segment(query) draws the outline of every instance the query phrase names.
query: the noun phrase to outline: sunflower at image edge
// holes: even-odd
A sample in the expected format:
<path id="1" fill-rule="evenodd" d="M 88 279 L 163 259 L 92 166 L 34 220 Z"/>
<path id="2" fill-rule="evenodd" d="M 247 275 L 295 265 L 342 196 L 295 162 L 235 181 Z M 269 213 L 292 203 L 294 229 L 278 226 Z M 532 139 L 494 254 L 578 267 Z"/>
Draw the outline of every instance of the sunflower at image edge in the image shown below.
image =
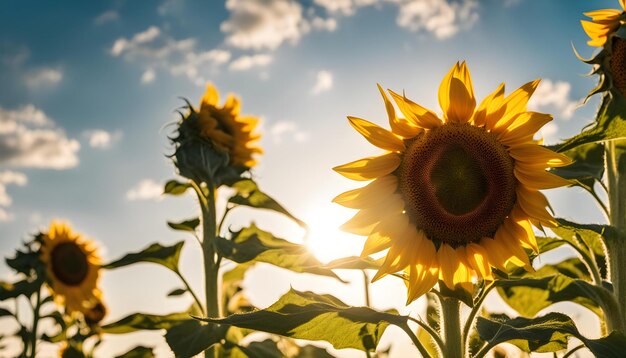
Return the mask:
<path id="1" fill-rule="evenodd" d="M 198 123 L 200 127 L 200 135 L 210 140 L 219 148 L 225 151 L 230 155 L 230 165 L 249 167 L 248 168 L 255 166 L 257 162 L 252 155 L 263 153 L 262 149 L 254 143 L 260 139 L 260 135 L 253 133 L 259 122 L 259 118 L 252 116 L 240 116 L 240 100 L 230 93 L 222 107 L 218 107 L 219 99 L 219 94 L 216 88 L 212 84 L 208 84 L 207 89 L 201 100 Z"/>
<path id="2" fill-rule="evenodd" d="M 586 12 L 583 15 L 590 17 L 592 21 L 581 20 L 581 23 L 584 30 L 590 38 L 588 45 L 596 47 L 603 47 L 611 34 L 618 30 L 620 26 L 626 22 L 626 17 L 625 13 L 626 9 L 626 0 L 618 0 L 623 10 L 613 9 L 605 9 Z"/>
<path id="3" fill-rule="evenodd" d="M 59 222 L 52 222 L 48 231 L 44 234 L 41 249 L 41 260 L 46 266 L 49 285 L 56 302 L 66 307 L 69 312 L 77 312 L 88 313 L 94 304 L 101 302 L 101 293 L 98 287 L 99 271 L 101 261 L 93 242 L 82 238 L 79 234 L 73 232 L 69 225 Z"/>
<path id="4" fill-rule="evenodd" d="M 404 116 L 399 118 L 384 91 L 379 86 L 388 114 L 391 132 L 360 118 L 348 117 L 350 124 L 372 144 L 387 152 L 379 156 L 366 158 L 333 168 L 348 179 L 371 182 L 364 187 L 340 194 L 333 201 L 348 208 L 359 209 L 358 213 L 342 226 L 343 230 L 368 237 L 361 255 L 366 256 L 388 249 L 374 280 L 404 270 L 408 278 L 408 303 L 429 291 L 440 280 L 452 290 L 458 285 L 469 292 L 476 277 L 493 281 L 492 266 L 506 273 L 512 265 L 532 270 L 525 248 L 537 251 L 537 245 L 531 224 L 539 227 L 556 225 L 554 218 L 547 210 L 547 198 L 538 190 L 570 185 L 568 181 L 550 173 L 545 169 L 570 164 L 569 158 L 539 145 L 533 137 L 538 130 L 552 119 L 550 115 L 526 111 L 526 104 L 540 81 L 529 82 L 505 97 L 503 83 L 476 107 L 472 81 L 465 63 L 456 63 L 444 78 L 439 89 L 439 102 L 443 112 L 443 120 L 431 111 L 394 92 L 389 91 Z"/>

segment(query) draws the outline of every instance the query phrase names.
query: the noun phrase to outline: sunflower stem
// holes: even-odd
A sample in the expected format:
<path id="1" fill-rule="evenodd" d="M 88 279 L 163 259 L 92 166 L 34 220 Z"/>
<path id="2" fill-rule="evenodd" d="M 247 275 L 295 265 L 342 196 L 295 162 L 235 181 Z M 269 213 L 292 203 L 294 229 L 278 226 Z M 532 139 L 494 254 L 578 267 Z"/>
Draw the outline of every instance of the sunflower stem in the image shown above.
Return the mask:
<path id="1" fill-rule="evenodd" d="M 443 356 L 447 358 L 463 358 L 464 354 L 464 346 L 461 328 L 460 315 L 460 302 L 458 299 L 450 297 L 442 297 L 441 302 L 441 316 L 444 335 L 444 340 L 445 346 L 443 350 Z"/>
<path id="2" fill-rule="evenodd" d="M 208 196 L 205 197 L 201 190 L 196 190 L 199 197 L 202 209 L 202 217 L 203 239 L 202 244 L 205 275 L 205 288 L 206 310 L 206 316 L 213 318 L 217 318 L 221 317 L 220 306 L 220 295 L 218 283 L 219 264 L 216 257 L 215 242 L 217 235 L 217 229 L 215 199 L 216 188 L 209 184 L 208 192 Z M 218 357 L 218 351 L 214 345 L 205 351 L 205 357 Z"/>
<path id="3" fill-rule="evenodd" d="M 613 285 L 613 291 L 617 299 L 620 312 L 617 314 L 607 315 L 607 324 L 609 331 L 618 330 L 624 331 L 624 324 L 626 321 L 626 273 L 623 268 L 623 263 L 626 262 L 626 244 L 623 235 L 626 231 L 626 153 L 623 148 L 626 143 L 623 139 L 618 141 L 609 141 L 605 143 L 605 150 L 607 181 L 610 215 L 610 224 L 617 229 L 619 235 L 606 237 L 606 241 L 609 258 L 609 277 Z"/>
<path id="4" fill-rule="evenodd" d="M 367 270 L 361 270 L 363 275 L 364 281 L 364 288 L 365 304 L 367 307 L 371 307 L 370 294 L 369 286 L 370 282 L 369 277 L 366 271 Z"/>
<path id="5" fill-rule="evenodd" d="M 481 295 L 478 299 L 474 304 L 465 323 L 463 330 L 463 340 L 466 345 L 469 341 L 469 337 L 470 331 L 474 323 L 475 318 L 482 306 L 482 304 L 488 295 L 492 288 L 496 287 L 492 282 L 486 285 L 481 293 Z"/>
<path id="6" fill-rule="evenodd" d="M 37 337 L 38 323 L 40 318 L 41 296 L 41 287 L 39 287 L 36 292 L 36 302 L 33 311 L 33 324 L 31 334 L 31 346 L 30 357 L 35 358 L 36 354 L 36 350 L 38 335 Z"/>

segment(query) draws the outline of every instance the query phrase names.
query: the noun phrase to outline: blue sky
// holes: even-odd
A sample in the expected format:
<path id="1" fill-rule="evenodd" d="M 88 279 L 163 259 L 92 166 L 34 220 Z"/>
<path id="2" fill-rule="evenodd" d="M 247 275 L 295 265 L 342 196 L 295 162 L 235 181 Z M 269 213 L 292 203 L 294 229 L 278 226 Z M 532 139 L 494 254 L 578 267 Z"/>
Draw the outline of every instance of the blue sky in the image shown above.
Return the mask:
<path id="1" fill-rule="evenodd" d="M 0 236 L 0 251 L 5 257 L 28 235 L 47 226 L 52 218 L 64 219 L 100 244 L 106 260 L 156 241 L 169 244 L 183 237 L 167 228 L 165 221 L 192 217 L 197 212 L 192 198 L 160 198 L 160 184 L 175 176 L 172 165 L 164 156 L 172 151 L 167 139 L 181 96 L 197 104 L 207 81 L 215 83 L 220 91 L 240 94 L 244 113 L 261 116 L 264 154 L 254 174 L 263 188 L 314 227 L 310 245 L 322 260 L 358 253 L 363 239 L 337 232 L 335 227 L 354 213 L 329 203 L 334 196 L 353 185 L 331 171 L 331 167 L 377 152 L 346 124 L 345 115 L 356 115 L 385 125 L 385 112 L 375 84 L 407 93 L 408 97 L 439 112 L 435 95 L 441 79 L 454 62 L 467 59 L 479 99 L 491 91 L 501 82 L 506 82 L 508 92 L 537 77 L 545 78 L 532 105 L 533 109 L 554 114 L 555 120 L 543 133 L 549 143 L 574 134 L 593 118 L 597 100 L 575 110 L 582 97 L 594 86 L 595 79 L 582 76 L 590 69 L 573 55 L 572 43 L 584 57 L 592 54 L 579 23 L 583 11 L 618 6 L 617 1 L 527 0 L 385 0 L 297 1 L 230 0 L 225 2 L 181 0 L 141 1 L 120 0 L 99 2 L 65 1 L 63 8 L 56 2 L 8 1 L 0 3 Z M 169 273 L 148 265 L 104 274 L 105 297 L 111 306 L 111 320 L 135 310 L 166 312 L 184 308 L 187 300 L 162 298 L 177 282 Z M 360 286 L 343 286 L 324 280 L 262 267 L 251 273 L 245 282 L 254 303 L 262 306 L 270 303 L 290 287 L 336 293 L 350 303 L 361 304 Z M 589 198 L 575 190 L 560 190 L 550 194 L 558 215 L 588 221 L 601 220 Z M 261 226 L 298 242 L 303 233 L 290 222 L 271 214 L 243 210 L 232 218 L 235 228 L 254 218 Z M 401 282 L 381 282 L 373 301 L 380 307 L 401 306 L 405 299 Z M 198 251 L 189 239 L 182 266 L 197 286 L 201 282 Z M 128 342 L 104 346 L 104 352 L 120 352 Z M 0 278 L 10 278 L 8 269 L 0 265 Z M 156 343 L 159 336 L 139 334 Z M 275 287 L 267 289 L 268 273 Z"/>

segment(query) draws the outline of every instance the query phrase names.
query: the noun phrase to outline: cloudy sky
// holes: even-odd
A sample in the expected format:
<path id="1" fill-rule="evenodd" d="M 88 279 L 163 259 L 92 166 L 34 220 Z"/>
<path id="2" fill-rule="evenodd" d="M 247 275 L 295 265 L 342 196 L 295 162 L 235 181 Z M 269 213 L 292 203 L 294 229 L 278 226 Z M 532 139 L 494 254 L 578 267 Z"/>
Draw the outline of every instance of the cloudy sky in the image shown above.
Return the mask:
<path id="1" fill-rule="evenodd" d="M 455 61 L 467 59 L 479 99 L 503 81 L 509 90 L 538 77 L 544 78 L 531 108 L 554 114 L 555 120 L 542 131 L 548 143 L 572 135 L 593 118 L 597 99 L 578 109 L 579 102 L 594 85 L 595 79 L 583 76 L 590 69 L 573 55 L 572 44 L 586 57 L 592 54 L 579 23 L 582 11 L 617 6 L 617 1 L 527 0 L 228 0 L 224 2 L 181 0 L 94 2 L 74 1 L 63 8 L 54 2 L 14 1 L 0 3 L 0 253 L 7 256 L 21 241 L 56 218 L 70 221 L 78 230 L 97 240 L 107 261 L 156 241 L 170 244 L 183 237 L 166 227 L 165 221 L 193 217 L 197 211 L 193 198 L 161 198 L 162 183 L 176 175 L 165 155 L 172 152 L 167 138 L 182 96 L 197 104 L 208 80 L 222 91 L 240 94 L 244 112 L 262 117 L 262 144 L 266 152 L 254 174 L 263 188 L 313 227 L 309 245 L 322 261 L 359 252 L 363 239 L 338 233 L 335 228 L 354 213 L 329 203 L 336 194 L 354 186 L 329 168 L 376 152 L 347 124 L 346 115 L 356 115 L 384 125 L 387 117 L 375 83 L 397 91 L 404 90 L 409 98 L 438 111 L 436 93 L 440 80 Z M 148 265 L 105 273 L 103 285 L 113 320 L 133 311 L 168 312 L 184 308 L 189 301 L 162 297 L 178 283 L 168 272 Z M 352 304 L 362 304 L 360 281 L 352 286 L 261 267 L 246 277 L 245 285 L 257 306 L 267 306 L 290 287 L 333 293 Z M 587 221 L 600 219 L 592 205 L 572 205 L 589 198 L 573 190 L 550 193 L 558 215 Z M 231 223 L 238 228 L 253 218 L 262 227 L 295 241 L 302 240 L 302 233 L 295 225 L 275 215 L 242 210 Z M 381 308 L 401 307 L 405 296 L 403 284 L 391 279 L 374 285 L 374 303 Z M 197 286 L 201 282 L 198 250 L 190 239 L 183 257 L 183 269 Z M 102 349 L 107 355 L 122 351 L 132 343 L 113 337 Z M 140 333 L 132 337 L 158 345 L 159 336 Z M 10 279 L 8 268 L 0 265 L 0 278 Z M 403 309 L 405 313 L 420 311 L 418 303 Z M 268 290 L 267 276 L 273 277 Z"/>

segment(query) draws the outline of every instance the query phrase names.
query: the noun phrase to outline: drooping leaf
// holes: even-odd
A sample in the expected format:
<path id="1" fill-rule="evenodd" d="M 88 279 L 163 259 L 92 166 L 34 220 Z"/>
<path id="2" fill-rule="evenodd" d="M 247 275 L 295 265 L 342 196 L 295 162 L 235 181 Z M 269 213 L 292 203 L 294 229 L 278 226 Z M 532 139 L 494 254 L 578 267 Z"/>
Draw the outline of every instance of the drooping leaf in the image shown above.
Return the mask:
<path id="1" fill-rule="evenodd" d="M 222 277 L 222 281 L 226 283 L 230 281 L 239 281 L 243 280 L 246 272 L 253 266 L 254 266 L 254 262 L 250 262 L 242 263 L 237 265 L 232 269 L 223 273 Z"/>
<path id="2" fill-rule="evenodd" d="M 603 241 L 603 237 L 613 237 L 618 235 L 617 231 L 612 227 L 607 225 L 587 224 L 579 224 L 561 218 L 557 219 L 559 226 L 550 229 L 561 238 L 572 245 L 576 245 L 587 252 L 594 259 L 602 278 L 606 279 L 608 274 L 605 250 L 605 246 Z"/>
<path id="3" fill-rule="evenodd" d="M 173 196 L 183 195 L 191 186 L 190 184 L 177 181 L 178 180 L 170 180 L 165 184 L 164 189 L 164 194 L 175 195 Z"/>
<path id="4" fill-rule="evenodd" d="M 500 280 L 496 281 L 498 291 L 503 300 L 510 306 L 522 315 L 530 317 L 534 317 L 541 310 L 559 302 L 571 302 L 579 304 L 589 309 L 602 319 L 603 315 L 600 305 L 604 297 L 611 294 L 608 290 L 594 285 L 586 281 L 569 277 L 562 274 L 536 278 L 532 277 L 526 277 L 509 280 Z"/>
<path id="5" fill-rule="evenodd" d="M 300 347 L 299 353 L 294 358 L 334 358 L 334 356 L 329 353 L 326 349 L 312 345 L 307 345 Z"/>
<path id="6" fill-rule="evenodd" d="M 436 345 L 434 341 L 428 332 L 421 327 L 418 327 L 417 336 L 417 337 L 419 341 L 424 347 L 431 357 L 437 357 L 439 354 L 439 352 Z"/>
<path id="7" fill-rule="evenodd" d="M 117 358 L 153 358 L 154 356 L 153 349 L 148 347 L 142 346 L 136 346 L 127 352 L 121 355 L 116 357 Z"/>
<path id="8" fill-rule="evenodd" d="M 176 230 L 182 231 L 195 232 L 200 223 L 200 219 L 196 217 L 188 220 L 186 220 L 179 222 L 167 222 L 168 226 L 173 229 Z"/>
<path id="9" fill-rule="evenodd" d="M 226 332 L 225 328 L 214 325 L 201 324 L 198 320 L 188 319 L 169 328 L 165 336 L 166 341 L 174 353 L 176 357 L 192 357 L 200 353 L 215 344 L 220 342 L 225 336 Z"/>
<path id="10" fill-rule="evenodd" d="M 257 184 L 252 179 L 244 179 L 232 184 L 232 188 L 236 190 L 236 194 L 229 199 L 229 203 L 270 210 L 280 213 L 290 218 L 303 227 L 308 227 L 305 223 L 294 216 L 275 200 L 271 197 L 259 189 Z"/>
<path id="11" fill-rule="evenodd" d="M 102 327 L 102 331 L 105 333 L 116 334 L 121 334 L 143 330 L 151 330 L 168 329 L 184 320 L 189 320 L 190 316 L 188 312 L 181 312 L 164 315 L 159 315 L 140 313 L 134 313 L 123 318 L 116 322 L 108 324 Z"/>
<path id="12" fill-rule="evenodd" d="M 553 312 L 541 317 L 531 318 L 519 317 L 512 319 L 503 314 L 495 315 L 489 318 L 482 317 L 478 318 L 476 327 L 481 339 L 487 341 L 490 347 L 506 342 L 513 344 L 526 352 L 555 352 L 567 348 L 567 341 L 570 336 L 578 338 L 598 357 L 615 358 L 622 357 L 626 343 L 626 337 L 621 333 L 615 332 L 609 336 L 594 340 L 588 339 L 580 334 L 571 318 L 563 314 Z"/>
<path id="13" fill-rule="evenodd" d="M 291 289 L 275 303 L 266 309 L 244 314 L 233 315 L 222 319 L 205 318 L 201 320 L 215 323 L 228 325 L 268 332 L 298 339 L 323 340 L 330 342 L 336 349 L 351 348 L 371 351 L 375 349 L 383 333 L 390 323 L 403 327 L 407 327 L 407 318 L 396 314 L 377 311 L 367 307 L 351 307 L 331 295 L 320 295 L 310 292 L 302 292 Z"/>
<path id="14" fill-rule="evenodd" d="M 180 254 L 185 241 L 181 241 L 171 246 L 162 246 L 161 244 L 157 243 L 152 244 L 140 252 L 127 254 L 121 258 L 103 266 L 103 268 L 112 269 L 143 262 L 149 262 L 158 264 L 168 268 L 173 271 L 177 271 Z"/>
<path id="15" fill-rule="evenodd" d="M 573 149 L 586 144 L 620 139 L 626 137 L 626 99 L 620 95 L 614 96 L 604 95 L 597 117 L 597 122 L 590 128 L 558 145 L 558 151 L 562 152 Z"/>
<path id="16" fill-rule="evenodd" d="M 325 265 L 326 268 L 333 269 L 351 269 L 362 270 L 367 269 L 378 270 L 381 264 L 375 260 L 369 257 L 349 256 L 351 257 L 347 257 L 334 260 Z"/>
<path id="17" fill-rule="evenodd" d="M 24 279 L 15 283 L 3 283 L 0 287 L 0 302 L 9 299 L 16 298 L 21 295 L 23 295 L 26 297 L 30 297 L 41 288 L 42 283 L 41 279 L 30 281 Z"/>
<path id="18" fill-rule="evenodd" d="M 34 271 L 42 271 L 43 265 L 39 259 L 39 253 L 32 251 L 26 251 L 16 250 L 15 257 L 5 259 L 6 264 L 13 269 L 18 273 L 21 273 L 27 276 L 31 276 Z"/>
<path id="19" fill-rule="evenodd" d="M 296 272 L 316 274 L 340 279 L 333 271 L 324 267 L 308 250 L 304 245 L 295 244 L 283 239 L 277 238 L 270 233 L 260 229 L 253 224 L 251 226 L 234 233 L 231 240 L 220 238 L 216 241 L 216 246 L 221 255 L 240 264 L 252 261 L 269 263 L 276 266 Z"/>
<path id="20" fill-rule="evenodd" d="M 563 152 L 574 161 L 568 166 L 551 169 L 552 172 L 564 178 L 569 179 L 580 180 L 591 179 L 601 181 L 604 174 L 604 145 L 597 143 L 589 143 Z"/>
<path id="21" fill-rule="evenodd" d="M 285 356 L 278 347 L 276 342 L 271 339 L 267 339 L 263 341 L 258 341 L 252 342 L 246 346 L 238 346 L 239 350 L 243 353 L 243 357 L 273 358 L 281 358 Z"/>

